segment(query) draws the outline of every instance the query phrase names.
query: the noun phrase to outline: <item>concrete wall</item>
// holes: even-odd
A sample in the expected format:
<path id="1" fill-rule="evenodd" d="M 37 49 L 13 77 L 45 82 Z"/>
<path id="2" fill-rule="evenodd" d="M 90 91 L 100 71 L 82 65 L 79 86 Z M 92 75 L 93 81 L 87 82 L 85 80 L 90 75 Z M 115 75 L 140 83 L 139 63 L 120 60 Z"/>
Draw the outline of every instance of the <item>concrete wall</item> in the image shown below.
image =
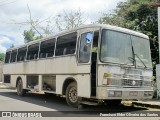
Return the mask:
<path id="1" fill-rule="evenodd" d="M 2 68 L 3 64 L 4 63 L 0 62 L 0 82 L 2 82 Z"/>

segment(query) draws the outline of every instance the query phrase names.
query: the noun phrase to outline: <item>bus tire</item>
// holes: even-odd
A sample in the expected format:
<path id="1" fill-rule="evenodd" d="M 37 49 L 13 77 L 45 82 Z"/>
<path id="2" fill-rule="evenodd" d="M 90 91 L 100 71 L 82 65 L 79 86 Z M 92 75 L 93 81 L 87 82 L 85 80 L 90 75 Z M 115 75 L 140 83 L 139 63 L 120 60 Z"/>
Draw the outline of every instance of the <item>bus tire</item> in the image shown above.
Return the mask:
<path id="1" fill-rule="evenodd" d="M 106 106 L 116 106 L 121 105 L 121 100 L 117 99 L 119 100 L 107 100 L 104 102 L 108 105 Z"/>
<path id="2" fill-rule="evenodd" d="M 74 107 L 78 107 L 79 103 L 79 99 L 80 100 L 77 95 L 78 95 L 77 92 L 77 84 L 74 82 L 73 82 L 69 84 L 66 90 L 66 101 L 68 104 L 69 105 L 73 106 Z"/>
<path id="3" fill-rule="evenodd" d="M 17 88 L 17 95 L 20 96 L 25 96 L 26 94 L 26 90 L 23 89 L 23 83 L 21 79 L 19 81 L 18 79 Z"/>

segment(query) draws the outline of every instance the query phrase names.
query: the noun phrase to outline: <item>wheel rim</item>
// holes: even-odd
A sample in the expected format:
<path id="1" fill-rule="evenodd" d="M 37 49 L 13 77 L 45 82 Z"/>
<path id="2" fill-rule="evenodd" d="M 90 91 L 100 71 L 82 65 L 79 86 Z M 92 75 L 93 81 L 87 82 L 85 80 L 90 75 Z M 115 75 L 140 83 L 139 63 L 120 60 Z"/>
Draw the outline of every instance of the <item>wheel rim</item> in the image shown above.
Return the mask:
<path id="1" fill-rule="evenodd" d="M 76 87 L 72 87 L 69 91 L 69 98 L 72 103 L 78 102 L 77 101 L 78 97 L 77 96 L 77 91 Z"/>

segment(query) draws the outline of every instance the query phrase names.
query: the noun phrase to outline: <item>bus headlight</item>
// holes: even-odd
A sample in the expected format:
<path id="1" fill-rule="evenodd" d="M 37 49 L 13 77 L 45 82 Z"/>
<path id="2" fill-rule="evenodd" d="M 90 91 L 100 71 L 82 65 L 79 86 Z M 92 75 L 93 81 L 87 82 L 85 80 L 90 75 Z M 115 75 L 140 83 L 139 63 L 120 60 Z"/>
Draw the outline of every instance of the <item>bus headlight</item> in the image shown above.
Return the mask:
<path id="1" fill-rule="evenodd" d="M 106 85 L 110 85 L 111 79 L 109 78 L 105 78 L 107 79 L 103 79 L 103 84 Z"/>
<path id="2" fill-rule="evenodd" d="M 121 81 L 123 74 L 107 73 L 104 73 L 103 78 L 102 84 L 105 85 L 111 85 L 120 86 L 121 85 Z"/>
<path id="3" fill-rule="evenodd" d="M 111 97 L 121 97 L 122 95 L 122 91 L 109 91 L 109 92 L 108 96 Z"/>
<path id="4" fill-rule="evenodd" d="M 103 80 L 103 84 L 106 85 L 110 85 L 111 77 L 112 79 L 112 74 L 110 73 L 104 73 L 103 77 L 104 79 Z"/>

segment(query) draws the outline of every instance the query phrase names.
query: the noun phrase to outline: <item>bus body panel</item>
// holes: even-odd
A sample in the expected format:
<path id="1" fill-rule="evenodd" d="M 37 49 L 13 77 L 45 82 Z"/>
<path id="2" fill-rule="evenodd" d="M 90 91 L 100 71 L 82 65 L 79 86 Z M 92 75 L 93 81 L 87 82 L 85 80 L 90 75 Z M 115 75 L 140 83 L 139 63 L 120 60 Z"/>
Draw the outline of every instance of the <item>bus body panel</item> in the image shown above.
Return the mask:
<path id="1" fill-rule="evenodd" d="M 11 75 L 11 83 L 10 83 L 12 87 L 16 87 L 16 82 L 18 77 L 20 77 L 22 79 L 23 83 L 23 88 L 25 89 L 29 89 L 27 88 L 26 79 L 27 75 L 36 75 L 40 76 L 47 75 L 55 75 L 56 77 L 56 89 L 55 93 L 58 94 L 62 94 L 62 90 L 63 86 L 64 83 L 67 78 L 73 78 L 76 80 L 78 88 L 78 96 L 82 97 L 86 97 L 89 98 L 90 96 L 90 64 L 77 65 L 77 63 L 74 55 L 71 56 L 57 57 L 56 58 L 44 59 L 29 61 L 21 62 L 17 63 L 5 64 L 3 69 L 4 75 Z M 42 82 L 39 78 L 39 84 L 41 83 L 42 85 Z M 39 87 L 39 91 L 43 90 L 41 89 L 43 88 Z"/>
<path id="2" fill-rule="evenodd" d="M 106 100 L 107 98 L 107 100 L 120 99 L 135 99 L 135 98 L 140 100 L 141 99 L 151 99 L 152 97 L 152 95 L 153 89 L 148 87 L 141 89 L 143 88 L 122 88 L 108 87 L 108 88 L 104 86 L 100 86 L 102 87 L 97 87 L 97 98 L 100 99 Z M 110 96 L 109 94 L 110 90 L 111 92 L 115 91 L 118 92 L 116 91 L 121 91 L 121 94 L 123 95 L 119 96 Z M 145 92 L 151 94 L 149 95 L 144 96 Z"/>
<path id="3" fill-rule="evenodd" d="M 23 83 L 23 88 L 26 88 L 26 75 L 11 75 L 11 82 L 9 83 L 4 83 L 13 88 L 17 87 L 16 86 L 16 83 L 18 78 L 22 78 L 21 79 Z"/>
<path id="4" fill-rule="evenodd" d="M 77 62 L 75 56 L 63 56 L 65 57 L 60 57 L 47 59 L 43 59 L 30 61 L 21 62 L 8 64 L 5 64 L 3 70 L 3 74 L 63 74 L 87 74 L 85 73 L 89 74 L 90 73 L 90 69 L 89 64 L 77 65 Z"/>
<path id="5" fill-rule="evenodd" d="M 81 97 L 90 98 L 90 90 L 91 92 L 90 88 L 91 90 L 90 85 L 91 87 L 90 82 L 90 75 L 88 74 L 79 74 L 77 75 L 56 75 L 56 94 L 60 94 L 61 96 L 62 92 L 63 84 L 67 78 L 74 78 L 76 80 L 77 84 L 78 96 Z"/>

